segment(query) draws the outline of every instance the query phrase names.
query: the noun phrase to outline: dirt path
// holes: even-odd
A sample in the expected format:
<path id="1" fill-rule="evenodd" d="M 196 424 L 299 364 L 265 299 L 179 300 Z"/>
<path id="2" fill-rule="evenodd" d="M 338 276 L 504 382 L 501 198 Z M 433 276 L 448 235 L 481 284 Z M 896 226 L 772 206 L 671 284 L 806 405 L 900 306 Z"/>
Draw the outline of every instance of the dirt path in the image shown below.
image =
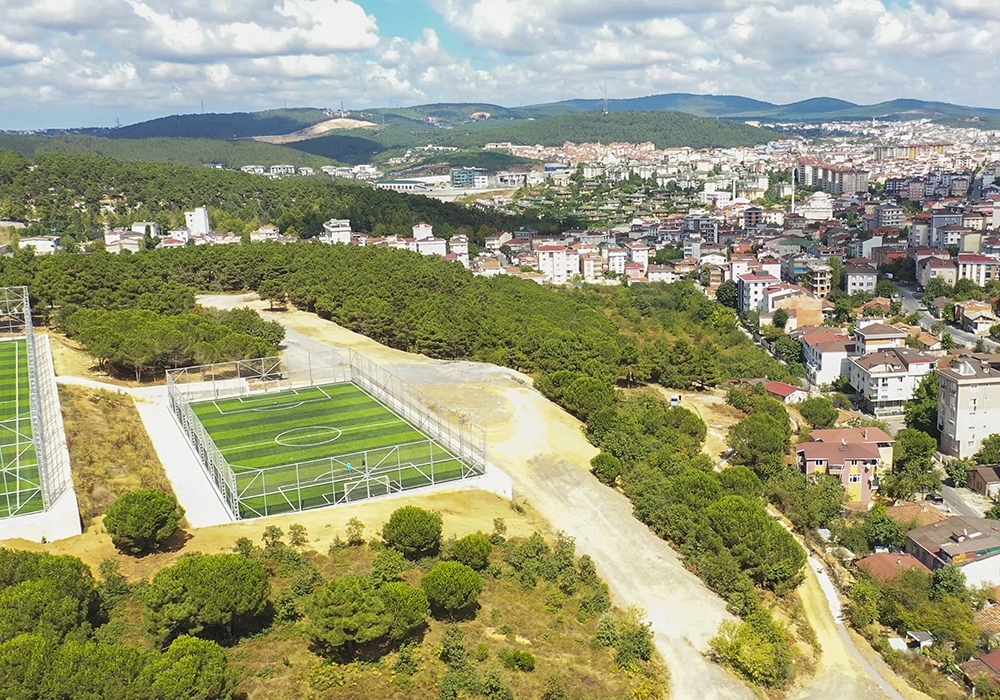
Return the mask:
<path id="1" fill-rule="evenodd" d="M 553 530 L 561 530 L 576 538 L 579 553 L 591 555 L 619 605 L 637 605 L 645 610 L 653 628 L 657 645 L 672 674 L 672 697 L 723 700 L 755 697 L 752 691 L 722 668 L 707 661 L 703 654 L 721 621 L 730 617 L 723 602 L 682 566 L 675 552 L 632 516 L 631 504 L 620 494 L 600 484 L 587 470 L 596 450 L 584 437 L 581 423 L 531 389 L 529 377 L 504 368 L 472 362 L 444 362 L 393 350 L 310 314 L 296 311 L 268 314 L 264 302 L 249 302 L 269 319 L 279 320 L 287 329 L 286 348 L 313 352 L 327 347 L 351 347 L 371 358 L 441 403 L 464 414 L 487 431 L 490 460 L 512 477 L 516 493 L 550 523 Z M 233 307 L 247 302 L 247 298 L 227 296 L 199 297 L 202 305 Z"/>

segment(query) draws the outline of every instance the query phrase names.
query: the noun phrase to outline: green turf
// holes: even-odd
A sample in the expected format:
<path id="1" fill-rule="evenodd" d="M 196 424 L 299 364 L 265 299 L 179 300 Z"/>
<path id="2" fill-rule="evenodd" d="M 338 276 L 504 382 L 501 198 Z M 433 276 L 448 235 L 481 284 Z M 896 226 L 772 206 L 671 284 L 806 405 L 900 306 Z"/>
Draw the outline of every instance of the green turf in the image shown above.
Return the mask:
<path id="1" fill-rule="evenodd" d="M 352 383 L 344 383 L 195 403 L 191 408 L 235 473 L 242 518 L 319 507 L 344 500 L 353 500 L 460 478 L 467 467 L 452 454 Z M 366 466 L 382 478 L 370 486 L 357 484 Z"/>
<path id="2" fill-rule="evenodd" d="M 28 370 L 28 350 L 26 341 L 22 340 L 0 341 L 0 517 L 40 511 L 44 507 L 40 487 L 40 475 L 36 449 L 32 439 L 33 433 L 30 418 L 30 388 Z"/>

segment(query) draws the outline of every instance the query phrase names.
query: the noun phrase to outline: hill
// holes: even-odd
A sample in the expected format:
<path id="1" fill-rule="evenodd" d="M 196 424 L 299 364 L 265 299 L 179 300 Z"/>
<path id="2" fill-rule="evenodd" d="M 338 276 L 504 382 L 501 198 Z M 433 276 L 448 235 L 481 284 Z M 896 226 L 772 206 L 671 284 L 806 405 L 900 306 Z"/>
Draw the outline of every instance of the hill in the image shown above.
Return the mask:
<path id="1" fill-rule="evenodd" d="M 720 96 L 673 93 L 625 99 L 608 100 L 607 107 L 609 111 L 674 111 L 707 117 L 720 117 L 743 112 L 766 111 L 775 108 L 774 104 L 740 96 L 724 95 Z M 526 107 L 520 110 L 532 116 L 545 116 L 563 113 L 603 110 L 605 101 L 599 99 L 581 99 Z"/>
<path id="2" fill-rule="evenodd" d="M 220 113 L 173 115 L 114 129 L 87 129 L 82 132 L 113 139 L 136 139 L 160 137 L 173 137 L 223 139 L 248 138 L 256 136 L 288 134 L 330 119 L 330 115 L 323 110 L 312 108 L 298 108 L 256 112 Z"/>
<path id="3" fill-rule="evenodd" d="M 125 161 L 157 161 L 196 166 L 212 163 L 220 163 L 232 168 L 255 164 L 267 166 L 281 164 L 318 168 L 324 165 L 330 165 L 335 158 L 288 147 L 250 141 L 228 141 L 212 139 L 178 138 L 114 139 L 83 135 L 62 135 L 53 137 L 0 134 L 0 150 L 13 151 L 31 159 L 39 153 L 86 154 L 98 155 Z"/>
<path id="4" fill-rule="evenodd" d="M 522 144 L 560 145 L 567 141 L 581 142 L 654 142 L 658 148 L 688 146 L 696 148 L 746 146 L 764 143 L 776 139 L 774 132 L 730 121 L 703 118 L 678 112 L 586 112 L 582 113 L 559 115 L 537 120 L 524 120 L 496 123 L 482 123 L 454 129 L 451 136 L 443 139 L 442 143 L 467 147 L 480 147 L 489 142 L 510 142 Z"/>

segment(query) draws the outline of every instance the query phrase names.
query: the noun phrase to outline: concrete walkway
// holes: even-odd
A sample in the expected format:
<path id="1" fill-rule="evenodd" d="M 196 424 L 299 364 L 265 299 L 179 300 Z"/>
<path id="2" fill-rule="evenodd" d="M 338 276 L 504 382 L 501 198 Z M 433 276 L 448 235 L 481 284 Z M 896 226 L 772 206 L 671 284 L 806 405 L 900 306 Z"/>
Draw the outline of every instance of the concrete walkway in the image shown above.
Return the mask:
<path id="1" fill-rule="evenodd" d="M 57 383 L 113 392 L 131 396 L 173 489 L 179 503 L 185 510 L 187 520 L 191 527 L 198 528 L 228 523 L 234 520 L 203 469 L 194 451 L 181 432 L 170 411 L 166 386 L 162 385 L 137 388 L 129 388 L 78 377 L 59 376 Z"/>

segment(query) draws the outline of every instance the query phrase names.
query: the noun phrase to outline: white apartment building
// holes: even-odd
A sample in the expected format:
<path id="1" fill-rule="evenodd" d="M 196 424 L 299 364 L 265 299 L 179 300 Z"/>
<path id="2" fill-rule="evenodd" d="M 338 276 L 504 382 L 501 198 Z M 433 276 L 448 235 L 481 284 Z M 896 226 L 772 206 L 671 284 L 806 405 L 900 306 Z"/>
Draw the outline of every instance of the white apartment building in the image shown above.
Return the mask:
<path id="1" fill-rule="evenodd" d="M 740 275 L 737 282 L 738 294 L 738 305 L 739 311 L 744 312 L 760 309 L 764 300 L 764 291 L 766 287 L 779 283 L 780 280 L 764 270 L 755 270 Z"/>
<path id="2" fill-rule="evenodd" d="M 275 176 L 282 175 L 293 175 L 297 172 L 295 166 L 291 165 L 272 165 L 270 168 L 270 174 Z"/>
<path id="3" fill-rule="evenodd" d="M 877 282 L 877 272 L 875 268 L 867 265 L 851 264 L 843 265 L 843 274 L 846 286 L 846 293 L 851 294 L 858 292 L 869 292 L 873 293 Z"/>
<path id="4" fill-rule="evenodd" d="M 201 236 L 206 234 L 211 230 L 208 209 L 204 206 L 200 206 L 189 212 L 185 212 L 185 228 L 187 228 L 190 236 Z"/>
<path id="5" fill-rule="evenodd" d="M 849 358 L 858 354 L 855 343 L 839 328 L 818 327 L 804 332 L 798 337 L 802 344 L 808 382 L 814 386 L 831 384 L 846 372 Z"/>
<path id="6" fill-rule="evenodd" d="M 904 347 L 907 333 L 889 325 L 877 322 L 870 322 L 854 330 L 859 355 L 864 355 L 892 348 L 899 348 Z"/>
<path id="7" fill-rule="evenodd" d="M 351 243 L 352 235 L 351 220 L 345 220 L 331 219 L 323 224 L 323 233 L 320 238 L 324 243 L 331 244 L 341 243 L 346 245 Z"/>
<path id="8" fill-rule="evenodd" d="M 568 281 L 567 272 L 567 255 L 568 249 L 564 246 L 550 245 L 552 246 L 538 246 L 534 251 L 537 256 L 537 267 L 547 281 L 556 284 L 564 284 Z"/>
<path id="9" fill-rule="evenodd" d="M 430 225 L 423 222 L 420 222 L 412 227 L 413 238 L 419 240 L 433 237 L 433 226 Z"/>
<path id="10" fill-rule="evenodd" d="M 997 279 L 997 271 L 1000 261 L 994 258 L 975 254 L 965 254 L 959 253 L 957 260 L 957 278 L 971 280 L 980 286 L 985 286 L 987 282 Z"/>
<path id="11" fill-rule="evenodd" d="M 979 451 L 983 438 L 1000 431 L 1000 355 L 960 357 L 952 361 L 951 367 L 938 368 L 939 383 L 938 427 L 941 433 L 941 452 L 957 458 L 967 458 Z"/>
<path id="12" fill-rule="evenodd" d="M 625 274 L 625 266 L 628 261 L 628 252 L 624 249 L 614 248 L 610 248 L 607 253 L 608 267 L 609 271 L 621 274 Z"/>
<path id="13" fill-rule="evenodd" d="M 447 240 L 440 238 L 432 237 L 429 238 L 417 239 L 415 250 L 422 255 L 436 255 L 445 256 L 447 253 Z"/>
<path id="14" fill-rule="evenodd" d="M 903 347 L 895 347 L 848 359 L 847 376 L 850 383 L 860 397 L 862 410 L 880 417 L 903 414 L 905 402 L 911 399 L 915 390 L 924 377 L 934 369 L 934 358 L 912 349 Z"/>
<path id="15" fill-rule="evenodd" d="M 580 254 L 580 271 L 585 281 L 589 283 L 596 283 L 601 274 L 603 266 L 603 260 L 598 254 L 590 253 Z"/>
<path id="16" fill-rule="evenodd" d="M 628 251 L 629 261 L 642 265 L 643 275 L 645 275 L 649 264 L 649 254 L 650 248 L 643 244 L 631 241 L 625 244 L 626 250 Z"/>
<path id="17" fill-rule="evenodd" d="M 155 222 L 147 222 L 134 222 L 131 226 L 131 231 L 138 234 L 143 235 L 145 234 L 148 227 L 149 234 L 153 237 L 160 237 L 161 231 L 159 224 Z"/>

